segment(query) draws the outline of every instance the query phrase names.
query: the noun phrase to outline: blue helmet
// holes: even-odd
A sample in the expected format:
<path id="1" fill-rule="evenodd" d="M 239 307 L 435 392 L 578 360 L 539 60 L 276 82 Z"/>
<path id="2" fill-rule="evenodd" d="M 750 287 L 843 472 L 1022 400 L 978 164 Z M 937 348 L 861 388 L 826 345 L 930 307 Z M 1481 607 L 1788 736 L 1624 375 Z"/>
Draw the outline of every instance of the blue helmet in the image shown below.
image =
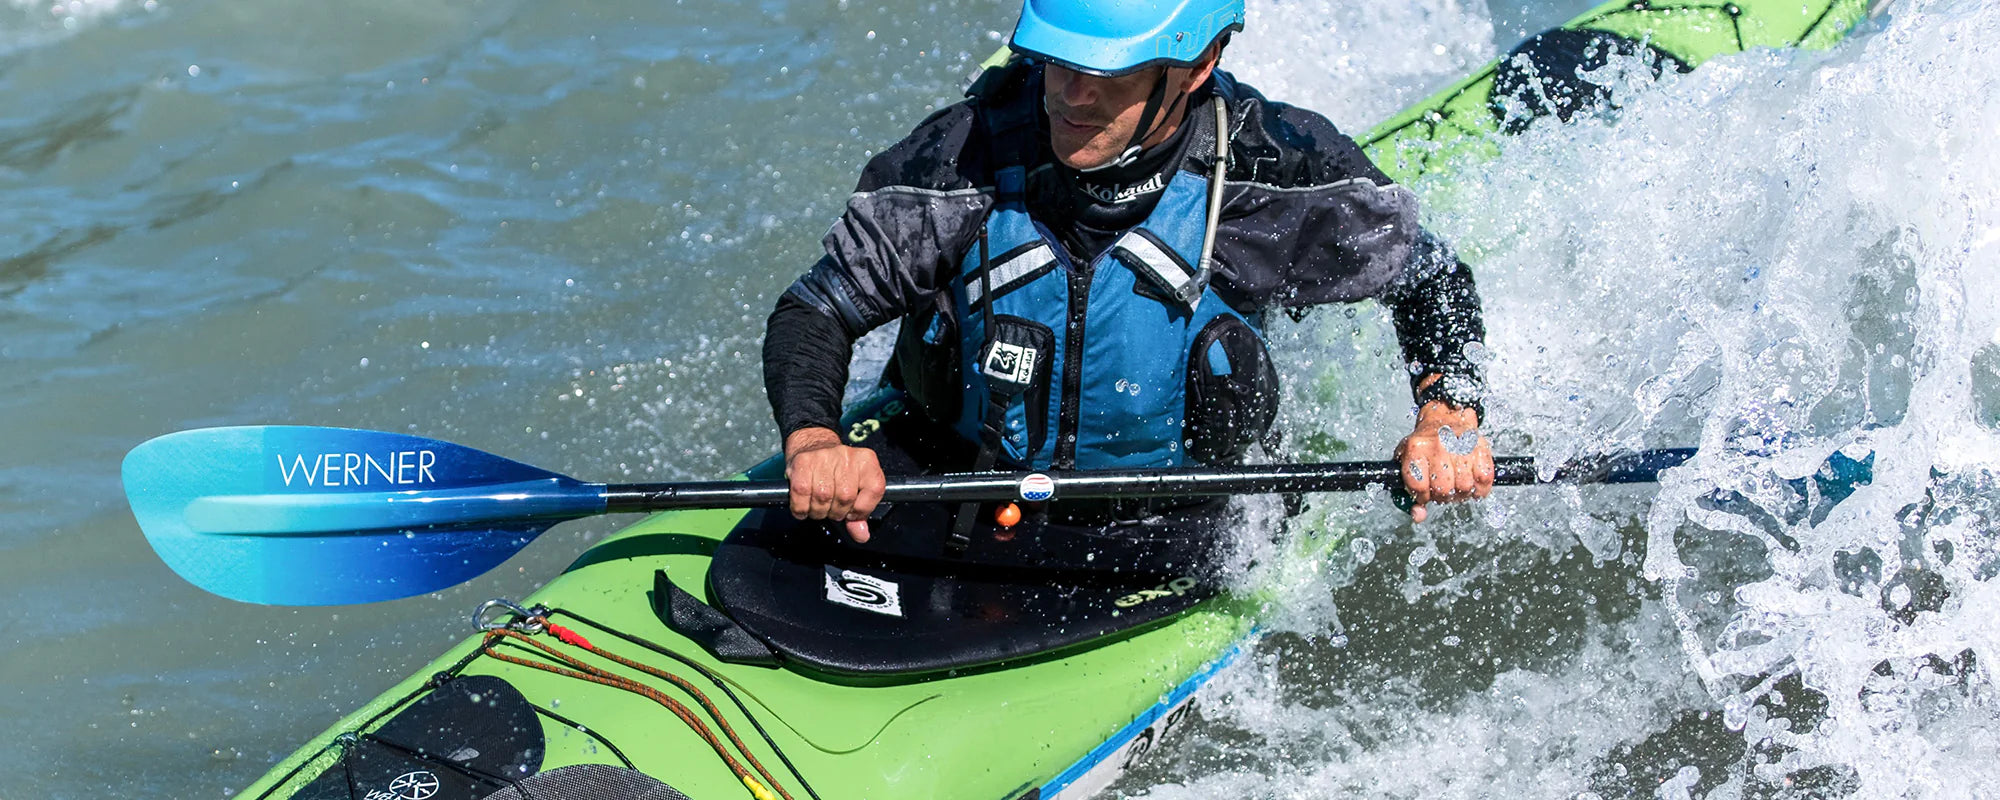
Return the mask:
<path id="1" fill-rule="evenodd" d="M 1242 30 L 1245 11 L 1244 0 L 1026 0 L 1009 46 L 1017 52 L 1086 73 L 1108 77 L 1126 74 L 1157 64 L 1193 66 L 1212 42 L 1229 32 Z"/>

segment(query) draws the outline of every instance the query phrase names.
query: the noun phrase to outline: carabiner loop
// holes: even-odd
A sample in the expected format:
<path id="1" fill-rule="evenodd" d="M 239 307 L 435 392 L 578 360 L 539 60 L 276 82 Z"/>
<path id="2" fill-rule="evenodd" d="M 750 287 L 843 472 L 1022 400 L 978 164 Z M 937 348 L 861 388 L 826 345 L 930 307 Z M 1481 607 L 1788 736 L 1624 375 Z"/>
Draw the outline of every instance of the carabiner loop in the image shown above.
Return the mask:
<path id="1" fill-rule="evenodd" d="M 484 631 L 510 629 L 530 634 L 540 634 L 546 627 L 545 617 L 546 609 L 538 606 L 531 610 L 504 598 L 496 598 L 481 603 L 472 614 L 471 620 L 475 628 Z M 514 619 L 504 620 L 498 617 L 488 618 L 494 609 L 503 609 L 512 613 Z"/>

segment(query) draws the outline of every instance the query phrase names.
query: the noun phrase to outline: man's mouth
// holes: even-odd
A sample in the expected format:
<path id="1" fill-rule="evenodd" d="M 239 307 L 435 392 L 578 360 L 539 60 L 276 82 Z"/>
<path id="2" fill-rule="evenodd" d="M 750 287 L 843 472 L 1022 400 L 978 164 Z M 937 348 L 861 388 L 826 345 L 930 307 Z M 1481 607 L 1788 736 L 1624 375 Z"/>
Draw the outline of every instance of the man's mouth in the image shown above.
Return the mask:
<path id="1" fill-rule="evenodd" d="M 1089 135 L 1101 130 L 1107 126 L 1099 124 L 1089 124 L 1076 121 L 1063 112 L 1053 109 L 1049 109 L 1049 116 L 1053 125 L 1057 130 L 1076 135 Z"/>

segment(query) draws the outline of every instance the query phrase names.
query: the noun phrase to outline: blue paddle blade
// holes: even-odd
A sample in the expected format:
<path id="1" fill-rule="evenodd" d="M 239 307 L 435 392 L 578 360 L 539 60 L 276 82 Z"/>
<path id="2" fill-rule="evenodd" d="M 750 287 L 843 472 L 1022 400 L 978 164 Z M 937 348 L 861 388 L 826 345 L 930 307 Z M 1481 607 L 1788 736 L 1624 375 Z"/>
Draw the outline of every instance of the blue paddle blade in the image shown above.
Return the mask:
<path id="1" fill-rule="evenodd" d="M 321 427 L 251 426 L 184 431 L 149 440 L 127 454 L 122 471 L 127 496 L 141 529 L 162 560 L 191 583 L 217 595 L 245 602 L 284 605 L 325 605 L 372 602 L 422 594 L 455 585 L 489 571 L 557 522 L 605 512 L 603 487 L 446 442 L 401 434 Z"/>

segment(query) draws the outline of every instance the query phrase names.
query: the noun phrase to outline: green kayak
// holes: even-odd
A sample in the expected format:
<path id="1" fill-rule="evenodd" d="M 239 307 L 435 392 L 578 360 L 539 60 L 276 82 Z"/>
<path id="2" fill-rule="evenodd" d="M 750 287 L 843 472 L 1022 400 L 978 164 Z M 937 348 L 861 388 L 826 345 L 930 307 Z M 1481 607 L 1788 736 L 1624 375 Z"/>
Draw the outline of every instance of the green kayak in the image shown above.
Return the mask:
<path id="1" fill-rule="evenodd" d="M 776 512 L 733 510 L 658 513 L 600 542 L 544 588 L 518 604 L 494 601 L 473 614 L 482 630 L 284 759 L 240 797 L 399 800 L 639 798 L 1083 798 L 1101 791 L 1184 721 L 1205 686 L 1250 648 L 1259 593 L 1223 586 L 1196 554 L 1227 518 L 1160 521 L 1117 531 L 1055 524 L 976 525 L 967 557 L 942 558 L 953 509 L 913 503 L 885 511 L 876 522 L 896 548 L 861 550 Z M 1623 52 L 1658 72 L 1691 69 L 1712 57 L 1754 47 L 1830 46 L 1868 16 L 1867 0 L 1746 0 L 1718 3 L 1621 2 L 1599 7 L 1382 124 L 1359 141 L 1387 172 L 1408 183 L 1491 155 L 1492 140 L 1539 116 L 1571 117 L 1599 101 L 1590 85 L 1565 78 Z M 844 424 L 857 444 L 892 423 L 904 405 L 887 391 L 855 407 Z M 774 478 L 783 466 L 774 458 L 745 472 L 752 479 Z M 1321 536 L 1313 547 L 1336 547 L 1342 536 Z"/>

